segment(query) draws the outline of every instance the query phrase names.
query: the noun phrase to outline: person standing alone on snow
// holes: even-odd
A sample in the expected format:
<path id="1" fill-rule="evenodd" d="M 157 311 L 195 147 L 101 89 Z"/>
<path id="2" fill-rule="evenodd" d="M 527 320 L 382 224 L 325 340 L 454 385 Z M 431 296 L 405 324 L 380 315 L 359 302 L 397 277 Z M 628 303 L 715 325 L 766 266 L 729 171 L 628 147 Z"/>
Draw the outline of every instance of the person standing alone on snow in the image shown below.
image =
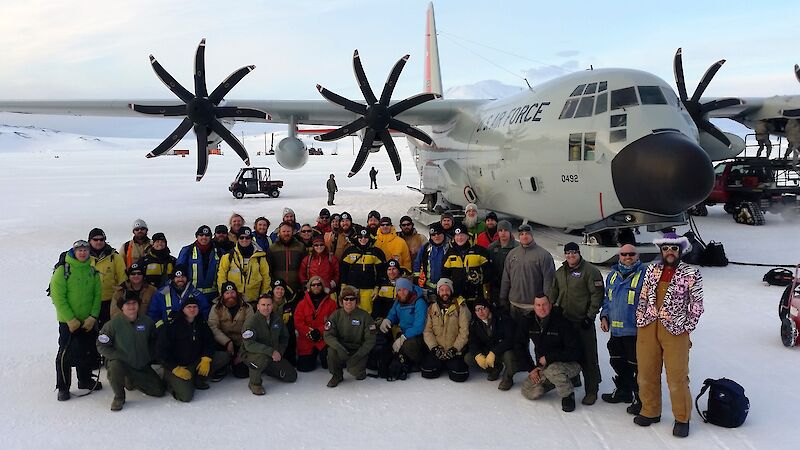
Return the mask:
<path id="1" fill-rule="evenodd" d="M 378 189 L 376 179 L 378 171 L 373 166 L 370 171 L 369 173 L 370 181 L 370 189 Z"/>
<path id="2" fill-rule="evenodd" d="M 336 192 L 338 192 L 338 188 L 334 178 L 334 174 L 330 174 L 329 178 L 326 183 L 326 186 L 328 194 L 328 198 L 327 205 L 332 207 L 334 204 L 334 197 Z"/>

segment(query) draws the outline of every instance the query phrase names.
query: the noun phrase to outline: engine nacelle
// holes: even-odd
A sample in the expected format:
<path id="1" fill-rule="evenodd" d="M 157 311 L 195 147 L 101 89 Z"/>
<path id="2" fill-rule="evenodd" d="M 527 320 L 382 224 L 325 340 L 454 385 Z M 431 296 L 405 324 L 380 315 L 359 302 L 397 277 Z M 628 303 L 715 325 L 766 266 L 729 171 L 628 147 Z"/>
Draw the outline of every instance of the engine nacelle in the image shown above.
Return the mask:
<path id="1" fill-rule="evenodd" d="M 279 142 L 275 154 L 276 159 L 279 165 L 286 169 L 293 170 L 298 169 L 304 166 L 308 159 L 308 151 L 304 142 L 295 137 L 286 137 Z"/>
<path id="2" fill-rule="evenodd" d="M 370 153 L 378 153 L 383 146 L 383 142 L 379 139 L 375 139 L 372 143 L 370 150 Z M 365 135 L 365 129 L 363 129 L 358 132 L 358 135 L 362 142 L 363 142 Z"/>

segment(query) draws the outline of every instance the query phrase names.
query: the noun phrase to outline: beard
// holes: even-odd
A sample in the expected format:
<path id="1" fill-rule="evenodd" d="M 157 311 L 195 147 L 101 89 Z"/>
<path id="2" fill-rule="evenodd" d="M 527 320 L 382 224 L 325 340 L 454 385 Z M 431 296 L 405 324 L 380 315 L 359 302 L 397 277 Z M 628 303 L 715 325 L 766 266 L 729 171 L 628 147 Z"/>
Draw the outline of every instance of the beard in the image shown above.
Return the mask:
<path id="1" fill-rule="evenodd" d="M 679 264 L 680 260 L 680 257 L 671 254 L 664 257 L 662 257 L 662 258 L 664 265 L 668 266 L 675 267 Z"/>
<path id="2" fill-rule="evenodd" d="M 477 216 L 473 217 L 466 216 L 463 220 L 463 224 L 468 228 L 473 228 L 477 225 L 478 218 Z"/>

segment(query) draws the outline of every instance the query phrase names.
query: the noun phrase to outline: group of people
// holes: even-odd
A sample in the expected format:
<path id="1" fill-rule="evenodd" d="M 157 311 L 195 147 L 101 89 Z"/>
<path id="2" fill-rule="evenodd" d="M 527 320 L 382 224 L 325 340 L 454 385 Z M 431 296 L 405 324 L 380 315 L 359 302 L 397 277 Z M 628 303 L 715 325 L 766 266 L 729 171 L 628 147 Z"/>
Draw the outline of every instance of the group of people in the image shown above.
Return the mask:
<path id="1" fill-rule="evenodd" d="M 666 368 L 677 437 L 688 435 L 691 404 L 688 382 L 689 336 L 703 311 L 701 275 L 697 269 L 680 261 L 690 242 L 672 231 L 655 241 L 662 255 L 656 263 L 644 265 L 633 245 L 619 247 L 619 260 L 604 280 L 599 270 L 581 257 L 579 244 L 564 244 L 564 263 L 557 269 L 549 252 L 535 243 L 531 225 L 520 224 L 514 237 L 511 224 L 490 211 L 480 220 L 477 206 L 469 203 L 459 219 L 448 212 L 427 227 L 429 239 L 418 233 L 410 216 L 400 218 L 398 231 L 391 218 L 371 210 L 363 226 L 354 223 L 350 213 L 333 214 L 324 207 L 313 224 L 299 224 L 292 209 L 284 208 L 280 224 L 270 232 L 270 220 L 259 216 L 249 228 L 240 214 L 233 214 L 227 225 L 197 227 L 194 241 L 172 256 L 163 232 L 149 237 L 147 224 L 140 218 L 133 223 L 133 236 L 118 252 L 107 243 L 104 230 L 96 228 L 61 255 L 52 276 L 50 291 L 59 323 L 59 349 L 56 360 L 58 401 L 70 399 L 71 367 L 76 367 L 79 389 L 100 390 L 103 384 L 92 374 L 103 360 L 114 396 L 111 410 L 123 409 L 126 390 L 137 389 L 150 396 L 162 396 L 168 389 L 177 400 L 189 402 L 195 393 L 230 374 L 246 379 L 253 395 L 264 395 L 263 374 L 284 382 L 294 382 L 300 373 L 323 367 L 332 374 L 327 386 L 333 388 L 343 382 L 345 369 L 355 380 L 364 380 L 370 371 L 391 381 L 417 371 L 424 378 L 436 378 L 445 372 L 452 381 L 465 382 L 473 371 L 481 371 L 503 391 L 511 389 L 515 372 L 527 371 L 521 390 L 524 397 L 535 401 L 556 389 L 564 412 L 576 409 L 574 388 L 584 385 L 583 405 L 595 404 L 601 380 L 595 328 L 598 314 L 601 331 L 610 333 L 608 349 L 616 389 L 600 396 L 606 402 L 627 404 L 636 424 L 646 426 L 661 421 L 661 366 Z"/>

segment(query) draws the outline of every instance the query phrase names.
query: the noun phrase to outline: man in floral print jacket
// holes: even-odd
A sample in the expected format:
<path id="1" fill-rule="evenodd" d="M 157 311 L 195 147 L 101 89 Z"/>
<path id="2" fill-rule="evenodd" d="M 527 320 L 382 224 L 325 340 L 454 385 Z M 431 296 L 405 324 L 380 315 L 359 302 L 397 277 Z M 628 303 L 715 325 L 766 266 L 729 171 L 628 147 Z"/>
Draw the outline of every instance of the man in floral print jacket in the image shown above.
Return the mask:
<path id="1" fill-rule="evenodd" d="M 682 262 L 680 258 L 692 248 L 687 238 L 668 231 L 659 239 L 653 241 L 660 249 L 661 260 L 651 265 L 646 271 L 636 313 L 638 331 L 637 338 L 638 381 L 642 406 L 640 413 L 634 419 L 635 424 L 646 427 L 661 420 L 661 379 L 662 363 L 665 368 L 674 418 L 673 436 L 688 437 L 692 403 L 688 374 L 689 350 L 691 346 L 690 333 L 694 330 L 703 311 L 702 277 L 698 269 Z"/>

